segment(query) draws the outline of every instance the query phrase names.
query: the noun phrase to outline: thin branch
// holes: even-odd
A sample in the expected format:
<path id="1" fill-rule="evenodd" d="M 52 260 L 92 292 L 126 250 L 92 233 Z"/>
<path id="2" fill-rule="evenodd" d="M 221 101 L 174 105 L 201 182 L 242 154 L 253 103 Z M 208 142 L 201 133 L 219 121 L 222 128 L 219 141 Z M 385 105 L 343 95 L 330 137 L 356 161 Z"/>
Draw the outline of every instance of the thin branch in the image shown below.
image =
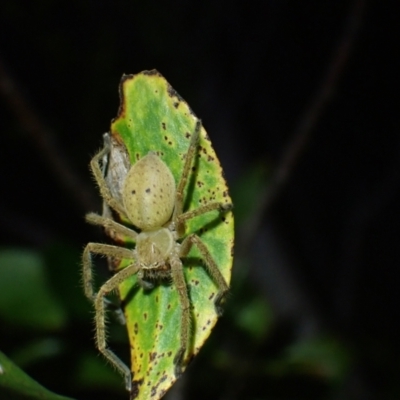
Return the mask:
<path id="1" fill-rule="evenodd" d="M 320 119 L 330 100 L 332 100 L 334 91 L 349 59 L 362 24 L 362 18 L 365 6 L 365 0 L 355 0 L 350 8 L 346 23 L 340 40 L 338 45 L 334 50 L 321 84 L 311 102 L 306 108 L 300 119 L 298 124 L 292 135 L 292 139 L 285 149 L 271 182 L 261 195 L 256 209 L 243 228 L 240 246 L 242 250 L 247 251 L 255 236 L 265 216 L 273 204 L 281 194 L 283 188 L 288 182 L 308 143 L 312 133 Z"/>
<path id="2" fill-rule="evenodd" d="M 63 187 L 74 199 L 76 203 L 86 211 L 94 208 L 96 202 L 89 186 L 85 184 L 73 170 L 72 164 L 67 159 L 60 148 L 56 143 L 54 132 L 47 126 L 35 112 L 19 88 L 17 84 L 7 71 L 0 58 L 0 94 L 2 95 L 24 130 L 31 138 L 37 146 L 43 157 Z"/>

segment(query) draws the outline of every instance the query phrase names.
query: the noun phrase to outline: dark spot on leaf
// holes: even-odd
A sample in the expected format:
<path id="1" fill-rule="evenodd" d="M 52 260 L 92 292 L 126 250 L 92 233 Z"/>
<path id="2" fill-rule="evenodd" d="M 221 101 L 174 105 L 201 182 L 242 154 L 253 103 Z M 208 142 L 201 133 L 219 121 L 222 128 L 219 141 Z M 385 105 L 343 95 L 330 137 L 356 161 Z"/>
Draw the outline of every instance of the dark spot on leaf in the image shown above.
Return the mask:
<path id="1" fill-rule="evenodd" d="M 192 135 L 188 132 L 186 132 L 185 135 L 185 137 L 189 139 L 191 136 Z"/>
<path id="2" fill-rule="evenodd" d="M 140 358 L 143 358 L 143 354 L 144 356 L 143 352 L 140 354 Z"/>
<path id="3" fill-rule="evenodd" d="M 215 295 L 214 291 L 213 293 L 211 293 L 210 297 L 209 295 L 209 300 L 212 300 Z"/>
<path id="4" fill-rule="evenodd" d="M 134 326 L 134 331 L 135 335 L 137 335 L 139 330 L 139 328 L 137 323 L 135 323 Z"/>
<path id="5" fill-rule="evenodd" d="M 221 219 L 224 223 L 226 220 L 226 218 L 222 216 Z"/>
<path id="6" fill-rule="evenodd" d="M 145 313 L 143 314 L 144 320 L 147 320 L 148 315 L 146 314 L 148 313 Z"/>
<path id="7" fill-rule="evenodd" d="M 145 191 L 146 193 L 150 193 L 151 191 L 150 187 L 149 189 L 148 187 Z"/>
<path id="8" fill-rule="evenodd" d="M 196 171 L 196 167 L 194 165 L 192 168 L 193 173 L 194 172 Z"/>
<path id="9" fill-rule="evenodd" d="M 170 140 L 168 143 L 171 147 L 172 143 Z"/>
<path id="10" fill-rule="evenodd" d="M 154 361 L 157 355 L 157 352 L 151 352 L 149 357 L 150 359 L 150 361 Z"/>
<path id="11" fill-rule="evenodd" d="M 153 70 L 149 70 L 143 71 L 143 75 L 154 76 L 152 75 L 156 76 L 160 76 L 161 78 L 161 74 L 155 69 L 151 69 Z"/>
<path id="12" fill-rule="evenodd" d="M 172 351 L 169 351 L 167 354 L 168 357 L 171 357 L 172 353 Z"/>
<path id="13" fill-rule="evenodd" d="M 207 323 L 207 325 L 210 325 L 211 321 L 212 320 L 208 320 Z"/>
<path id="14" fill-rule="evenodd" d="M 133 380 L 132 382 L 132 386 L 130 396 L 130 400 L 136 399 L 139 394 L 139 389 L 140 387 L 143 383 L 143 379 L 139 379 L 141 380 Z"/>
<path id="15" fill-rule="evenodd" d="M 155 298 L 155 299 L 158 304 L 159 299 L 158 294 Z"/>
<path id="16" fill-rule="evenodd" d="M 171 88 L 173 87 L 168 84 L 167 91 L 167 92 L 170 97 L 174 97 L 178 95 L 178 94 L 175 89 Z"/>
<path id="17" fill-rule="evenodd" d="M 214 161 L 214 157 L 213 157 L 209 155 L 207 159 L 207 161 L 211 162 Z"/>
<path id="18" fill-rule="evenodd" d="M 175 108 L 178 108 L 179 104 L 179 102 L 174 102 L 174 104 L 173 104 Z"/>
<path id="19" fill-rule="evenodd" d="M 169 310 L 171 308 L 171 304 L 168 304 L 167 309 Z"/>
<path id="20" fill-rule="evenodd" d="M 135 189 L 134 191 L 133 189 L 131 192 L 132 195 L 135 195 L 136 193 Z"/>
<path id="21" fill-rule="evenodd" d="M 165 122 L 162 122 L 162 127 L 165 131 L 166 130 L 166 126 Z"/>

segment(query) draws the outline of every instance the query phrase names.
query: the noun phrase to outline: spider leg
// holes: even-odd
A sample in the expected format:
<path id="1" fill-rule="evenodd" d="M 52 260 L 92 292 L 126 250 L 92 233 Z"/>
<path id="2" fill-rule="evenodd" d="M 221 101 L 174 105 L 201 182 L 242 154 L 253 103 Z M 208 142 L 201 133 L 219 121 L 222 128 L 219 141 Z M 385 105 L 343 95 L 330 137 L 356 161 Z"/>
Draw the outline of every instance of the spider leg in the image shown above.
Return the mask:
<path id="1" fill-rule="evenodd" d="M 191 234 L 182 241 L 180 252 L 180 257 L 185 257 L 189 252 L 192 246 L 195 245 L 198 249 L 203 259 L 207 269 L 213 280 L 216 284 L 218 288 L 218 292 L 215 298 L 214 302 L 217 314 L 222 316 L 223 310 L 221 305 L 229 289 L 228 285 L 225 279 L 218 268 L 218 267 L 214 260 L 203 241 L 195 234 Z"/>
<path id="2" fill-rule="evenodd" d="M 190 335 L 191 327 L 190 301 L 188 296 L 187 287 L 183 271 L 183 266 L 181 260 L 176 256 L 170 258 L 170 261 L 172 278 L 178 293 L 182 311 L 181 320 L 180 348 L 178 351 L 174 359 L 176 377 L 179 377 L 182 373 L 182 366 L 184 361 L 184 357 L 187 349 Z"/>
<path id="3" fill-rule="evenodd" d="M 115 210 L 122 216 L 126 216 L 123 206 L 113 197 L 104 177 L 103 172 L 100 166 L 100 162 L 104 160 L 104 158 L 110 151 L 110 144 L 105 141 L 105 145 L 103 149 L 98 152 L 92 159 L 90 163 L 90 167 L 97 183 L 98 184 L 101 195 L 108 205 Z"/>
<path id="4" fill-rule="evenodd" d="M 184 190 L 186 186 L 192 163 L 196 151 L 200 133 L 202 125 L 201 120 L 197 120 L 195 128 L 190 141 L 189 147 L 187 152 L 182 174 L 176 190 L 175 206 L 173 216 L 173 221 L 177 217 L 182 214 L 183 206 L 183 200 Z"/>
<path id="5" fill-rule="evenodd" d="M 96 328 L 96 336 L 97 346 L 99 350 L 112 365 L 124 376 L 126 388 L 130 393 L 132 386 L 132 381 L 131 372 L 127 365 L 112 351 L 107 347 L 106 326 L 106 307 L 105 296 L 109 293 L 117 288 L 119 284 L 132 275 L 136 274 L 140 267 L 138 263 L 135 263 L 123 269 L 117 273 L 100 287 L 99 291 L 96 296 L 94 302 L 96 314 L 95 320 Z"/>
<path id="6" fill-rule="evenodd" d="M 93 284 L 93 280 L 92 259 L 91 254 L 97 254 L 110 257 L 119 258 L 119 259 L 124 258 L 131 259 L 133 258 L 133 254 L 132 250 L 125 248 L 106 244 L 98 243 L 88 243 L 84 250 L 82 258 L 83 268 L 83 273 L 84 291 L 86 296 L 89 300 L 94 301 L 96 296 L 94 290 Z"/>
<path id="7" fill-rule="evenodd" d="M 225 204 L 217 202 L 211 202 L 192 210 L 188 211 L 182 214 L 177 217 L 177 224 L 183 224 L 188 220 L 211 211 L 217 210 L 221 212 L 230 211 L 233 207 L 234 206 L 230 203 Z"/>
<path id="8" fill-rule="evenodd" d="M 115 221 L 108 217 L 105 217 L 95 213 L 91 212 L 91 213 L 86 214 L 85 218 L 87 222 L 93 225 L 99 225 L 104 227 L 108 232 L 112 239 L 118 239 L 119 235 L 123 236 L 127 236 L 136 241 L 138 233 L 132 229 L 128 228 L 125 226 Z"/>

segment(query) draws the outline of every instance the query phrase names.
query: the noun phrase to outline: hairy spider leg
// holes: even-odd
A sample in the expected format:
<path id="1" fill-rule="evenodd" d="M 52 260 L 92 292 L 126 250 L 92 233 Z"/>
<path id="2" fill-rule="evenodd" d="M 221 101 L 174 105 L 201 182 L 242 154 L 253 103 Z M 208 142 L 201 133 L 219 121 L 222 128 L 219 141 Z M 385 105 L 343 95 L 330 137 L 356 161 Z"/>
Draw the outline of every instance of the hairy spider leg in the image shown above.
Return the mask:
<path id="1" fill-rule="evenodd" d="M 214 304 L 215 304 L 217 314 L 222 316 L 223 310 L 221 304 L 225 297 L 229 289 L 228 285 L 225 280 L 212 256 L 204 243 L 197 234 L 191 234 L 182 241 L 180 252 L 180 257 L 186 257 L 192 247 L 192 246 L 196 246 L 199 251 L 201 255 L 205 265 L 212 279 L 218 288 L 218 292 L 215 298 Z"/>
<path id="2" fill-rule="evenodd" d="M 132 259 L 133 254 L 132 250 L 121 247 L 97 243 L 88 243 L 83 254 L 83 273 L 85 294 L 94 304 L 96 314 L 95 318 L 96 332 L 96 341 L 98 349 L 105 357 L 124 377 L 127 390 L 131 391 L 131 373 L 128 367 L 122 362 L 118 356 L 107 347 L 105 308 L 106 304 L 106 295 L 112 291 L 118 288 L 119 284 L 132 275 L 136 274 L 140 268 L 139 264 L 135 263 L 130 265 L 118 272 L 101 286 L 97 294 L 94 293 L 91 254 L 96 254 L 110 257 Z"/>
<path id="3" fill-rule="evenodd" d="M 91 212 L 86 215 L 85 218 L 87 222 L 93 225 L 98 225 L 104 227 L 110 234 L 111 238 L 115 239 L 119 237 L 128 237 L 136 241 L 138 233 L 134 230 L 123 225 L 115 221 L 108 217 L 105 217 L 95 213 Z"/>
<path id="4" fill-rule="evenodd" d="M 182 367 L 189 340 L 191 329 L 191 316 L 190 303 L 187 286 L 183 270 L 183 265 L 178 254 L 174 254 L 170 259 L 171 273 L 174 284 L 178 293 L 181 306 L 181 322 L 180 343 L 180 347 L 174 359 L 175 370 L 175 374 L 177 378 L 182 374 Z"/>
<path id="5" fill-rule="evenodd" d="M 105 296 L 117 288 L 124 280 L 137 273 L 140 268 L 139 263 L 134 263 L 118 272 L 101 286 L 97 294 L 94 302 L 96 313 L 96 336 L 97 346 L 99 350 L 112 365 L 124 376 L 126 389 L 130 392 L 132 387 L 132 377 L 131 372 L 127 365 L 112 351 L 107 346 L 106 323 L 106 309 Z"/>
<path id="6" fill-rule="evenodd" d="M 211 211 L 217 210 L 221 212 L 230 211 L 233 207 L 232 203 L 223 204 L 219 202 L 211 202 L 192 210 L 183 213 L 177 217 L 178 223 L 179 224 L 183 224 L 187 221 L 193 218 Z"/>
<path id="7" fill-rule="evenodd" d="M 184 165 L 181 177 L 176 190 L 175 205 L 172 220 L 175 221 L 182 214 L 183 208 L 183 200 L 184 190 L 186 186 L 192 163 L 194 157 L 196 152 L 200 133 L 202 125 L 201 120 L 197 120 L 195 128 L 193 133 L 191 139 L 188 150 L 186 156 Z M 178 225 L 177 232 L 184 230 L 183 226 L 181 229 Z"/>
<path id="8" fill-rule="evenodd" d="M 195 245 L 198 249 L 204 261 L 206 267 L 218 288 L 218 292 L 214 302 L 217 314 L 222 315 L 223 311 L 221 304 L 229 289 L 227 284 L 218 267 L 203 241 L 195 234 L 192 234 L 185 238 L 181 245 L 179 255 L 175 255 L 170 258 L 171 272 L 174 283 L 178 292 L 182 310 L 181 321 L 180 347 L 174 359 L 175 369 L 175 374 L 178 378 L 182 373 L 182 367 L 184 360 L 184 356 L 186 352 L 188 345 L 191 328 L 190 302 L 186 283 L 183 271 L 183 265 L 180 259 L 187 256 L 192 246 Z"/>

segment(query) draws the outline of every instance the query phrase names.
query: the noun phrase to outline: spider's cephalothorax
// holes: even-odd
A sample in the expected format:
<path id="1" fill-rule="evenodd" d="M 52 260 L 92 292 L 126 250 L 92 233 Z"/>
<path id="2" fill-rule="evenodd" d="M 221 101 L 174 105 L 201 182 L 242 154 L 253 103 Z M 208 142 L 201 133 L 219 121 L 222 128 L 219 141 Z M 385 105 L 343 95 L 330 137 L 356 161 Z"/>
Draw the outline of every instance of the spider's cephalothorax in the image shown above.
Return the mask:
<path id="1" fill-rule="evenodd" d="M 131 374 L 129 368 L 107 347 L 105 331 L 105 296 L 116 288 L 131 275 L 136 274 L 140 285 L 145 289 L 151 288 L 155 280 L 170 278 L 178 293 L 181 307 L 180 348 L 174 358 L 176 376 L 180 375 L 191 332 L 190 302 L 181 259 L 187 256 L 192 246 L 196 246 L 212 278 L 218 287 L 218 292 L 214 299 L 217 312 L 221 313 L 220 304 L 228 290 L 228 286 L 206 246 L 197 234 L 185 235 L 185 222 L 195 217 L 214 210 L 223 212 L 231 209 L 232 205 L 218 202 L 210 202 L 187 212 L 183 212 L 183 195 L 196 151 L 202 122 L 197 121 L 186 155 L 181 177 L 177 185 L 169 168 L 156 153 L 151 152 L 130 167 L 121 185 L 120 193 L 115 194 L 107 184 L 100 165 L 111 150 L 108 143 L 91 161 L 91 168 L 99 186 L 100 192 L 106 204 L 118 213 L 122 220 L 129 221 L 139 232 L 115 221 L 113 218 L 90 213 L 85 217 L 89 223 L 102 226 L 115 237 L 130 237 L 136 244 L 134 249 L 98 243 L 88 243 L 83 254 L 83 270 L 85 294 L 94 304 L 96 312 L 96 335 L 98 348 L 113 365 L 124 375 L 127 389 L 131 391 Z M 118 260 L 123 259 L 132 260 L 128 266 L 119 271 L 95 292 L 93 286 L 91 253 L 102 255 Z"/>

